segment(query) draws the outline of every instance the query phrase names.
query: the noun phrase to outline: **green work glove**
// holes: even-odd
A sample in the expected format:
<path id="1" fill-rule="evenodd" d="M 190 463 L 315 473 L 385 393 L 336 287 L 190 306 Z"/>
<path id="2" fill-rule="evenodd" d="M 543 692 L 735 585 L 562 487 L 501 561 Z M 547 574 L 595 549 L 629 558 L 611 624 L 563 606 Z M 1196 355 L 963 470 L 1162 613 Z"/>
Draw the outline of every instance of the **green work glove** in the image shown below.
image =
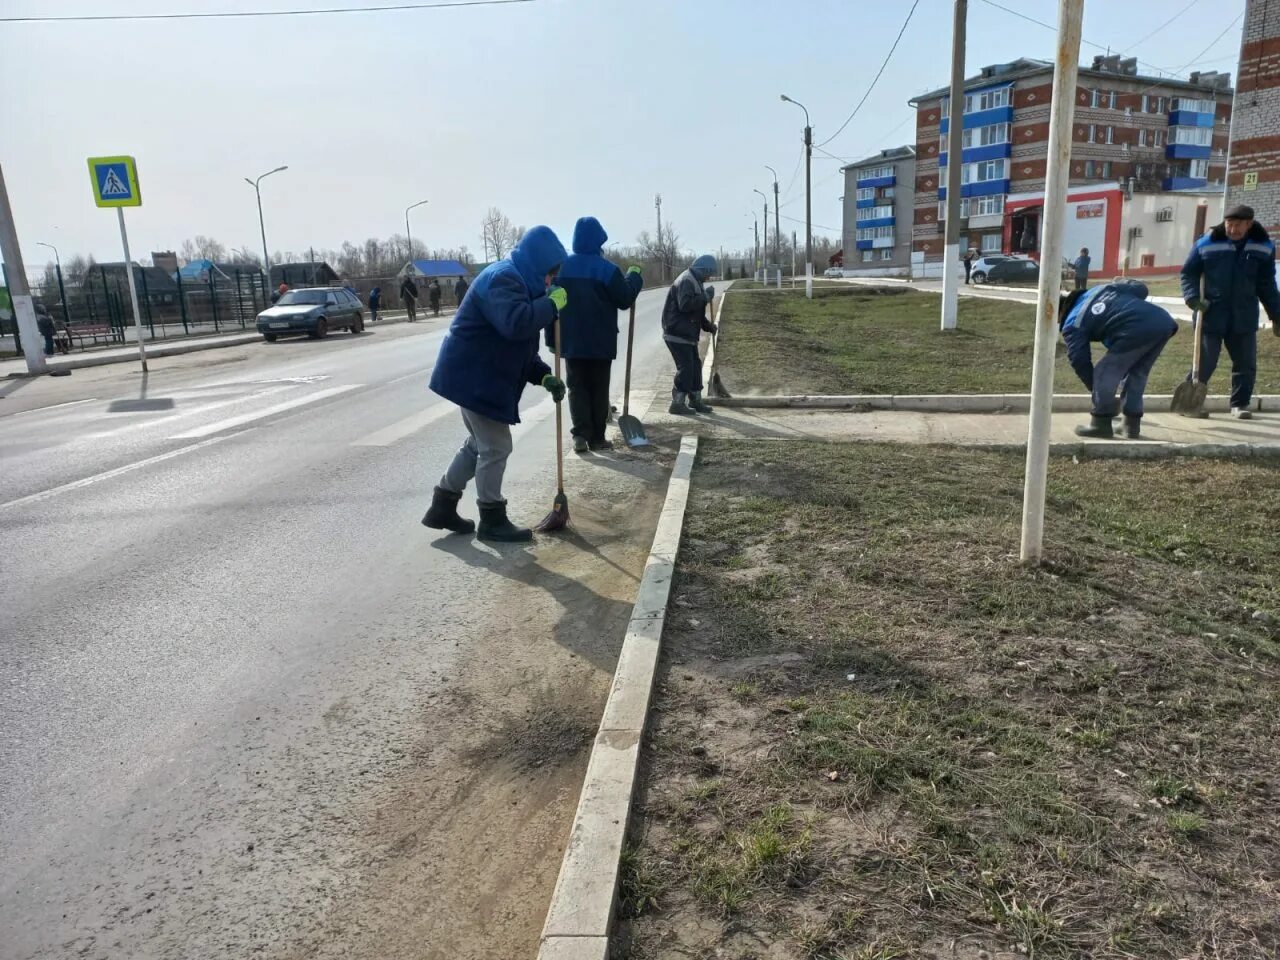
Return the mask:
<path id="1" fill-rule="evenodd" d="M 558 403 L 562 401 L 566 392 L 566 387 L 564 382 L 558 377 L 552 374 L 546 374 L 540 383 L 551 395 L 554 402 Z"/>
<path id="2" fill-rule="evenodd" d="M 561 286 L 553 285 L 548 290 L 548 296 L 555 306 L 558 311 L 563 311 L 568 301 L 567 293 Z"/>
<path id="3" fill-rule="evenodd" d="M 1192 297 L 1185 301 L 1187 307 L 1196 312 L 1204 312 L 1208 310 L 1210 305 L 1209 301 L 1199 297 Z"/>
<path id="4" fill-rule="evenodd" d="M 637 265 L 631 265 L 626 272 L 628 276 L 633 275 L 640 275 L 642 271 L 641 267 Z"/>

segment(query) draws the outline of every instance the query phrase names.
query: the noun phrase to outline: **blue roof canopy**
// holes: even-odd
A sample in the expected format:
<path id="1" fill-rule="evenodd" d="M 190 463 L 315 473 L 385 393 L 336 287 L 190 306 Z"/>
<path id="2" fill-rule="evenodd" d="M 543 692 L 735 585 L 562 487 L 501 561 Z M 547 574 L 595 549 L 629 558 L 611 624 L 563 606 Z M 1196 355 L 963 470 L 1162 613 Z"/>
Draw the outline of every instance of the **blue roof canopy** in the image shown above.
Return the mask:
<path id="1" fill-rule="evenodd" d="M 470 277 L 470 270 L 458 260 L 432 260 L 421 259 L 412 261 L 411 265 L 415 275 L 423 277 Z"/>

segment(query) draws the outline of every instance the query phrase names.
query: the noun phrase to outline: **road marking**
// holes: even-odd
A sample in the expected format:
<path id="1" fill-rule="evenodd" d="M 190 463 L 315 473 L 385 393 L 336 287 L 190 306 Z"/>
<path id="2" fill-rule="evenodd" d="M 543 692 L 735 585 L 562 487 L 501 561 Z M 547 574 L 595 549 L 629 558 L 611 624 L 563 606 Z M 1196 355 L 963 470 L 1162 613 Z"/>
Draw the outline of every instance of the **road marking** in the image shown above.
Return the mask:
<path id="1" fill-rule="evenodd" d="M 189 409 L 183 409 L 171 413 L 88 435 L 87 439 L 96 439 L 110 437 L 144 428 L 169 425 L 172 421 L 192 417 L 225 407 L 266 397 L 293 388 L 296 384 L 283 385 L 207 404 Z"/>
<path id="2" fill-rule="evenodd" d="M 423 369 L 417 370 L 403 376 L 387 381 L 384 385 L 393 385 L 414 378 L 421 377 L 425 379 L 428 378 L 434 368 L 434 364 Z"/>
<path id="3" fill-rule="evenodd" d="M 327 388 L 277 404 L 262 410 L 233 417 L 173 435 L 170 439 L 194 439 L 201 438 L 265 418 L 283 412 L 339 395 L 358 388 L 361 384 L 352 384 Z"/>
<path id="4" fill-rule="evenodd" d="M 529 409 L 521 411 L 521 423 L 513 426 L 512 431 L 513 442 L 537 426 L 551 414 L 553 414 L 556 404 L 549 396 L 542 401 Z"/>
<path id="5" fill-rule="evenodd" d="M 350 446 L 365 447 L 377 447 L 388 446 L 417 432 L 433 423 L 458 410 L 455 405 L 447 401 L 441 401 L 387 426 L 359 440 L 353 442 Z"/>
<path id="6" fill-rule="evenodd" d="M 68 483 L 37 493 L 0 504 L 0 511 L 15 507 L 39 502 L 63 493 L 79 489 L 132 472 L 241 435 L 251 431 L 247 430 L 210 439 L 161 454 L 99 474 Z"/>
<path id="7" fill-rule="evenodd" d="M 18 412 L 13 414 L 9 414 L 0 419 L 5 420 L 24 415 L 36 413 L 41 413 L 73 406 L 95 402 L 100 398 L 91 398 L 60 403 Z"/>

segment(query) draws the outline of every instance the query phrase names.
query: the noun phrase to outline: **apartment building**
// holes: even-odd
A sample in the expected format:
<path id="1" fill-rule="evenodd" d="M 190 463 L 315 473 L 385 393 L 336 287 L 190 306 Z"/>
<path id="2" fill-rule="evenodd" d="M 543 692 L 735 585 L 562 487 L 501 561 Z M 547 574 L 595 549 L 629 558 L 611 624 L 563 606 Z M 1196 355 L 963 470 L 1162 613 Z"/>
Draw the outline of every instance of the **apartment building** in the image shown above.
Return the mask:
<path id="1" fill-rule="evenodd" d="M 883 150 L 875 155 L 842 168 L 845 178 L 843 210 L 843 268 L 846 276 L 907 276 L 910 272 L 914 210 L 915 148 L 910 145 Z"/>
<path id="2" fill-rule="evenodd" d="M 1277 239 L 1280 234 L 1280 3 L 1269 3 L 1264 0 L 1249 0 L 1246 10 L 1238 75 L 1238 90 L 1232 131 L 1231 162 L 1227 191 L 1229 205 L 1244 204 L 1254 207 L 1257 220 Z"/>
<path id="3" fill-rule="evenodd" d="M 1214 199 L 1220 210 L 1226 169 L 1232 98 L 1229 74 L 1193 73 L 1186 81 L 1139 76 L 1135 59 L 1096 56 L 1091 67 L 1080 69 L 1073 129 L 1069 197 L 1075 209 L 1069 221 L 1066 249 L 1090 246 L 1096 277 L 1121 273 L 1126 255 L 1152 273 L 1178 266 L 1160 261 L 1183 242 L 1167 242 L 1182 228 L 1189 244 L 1193 227 L 1179 216 L 1196 204 L 1169 202 L 1174 219 L 1150 220 L 1160 235 L 1149 253 L 1134 245 L 1147 231 L 1124 222 L 1132 197 L 1150 194 Z M 1034 255 L 1038 250 L 1047 161 L 1053 65 L 1045 61 L 1024 59 L 987 67 L 966 82 L 962 155 L 962 248 Z M 918 110 L 912 265 L 918 275 L 940 275 L 944 236 L 950 90 L 944 87 L 909 101 Z"/>

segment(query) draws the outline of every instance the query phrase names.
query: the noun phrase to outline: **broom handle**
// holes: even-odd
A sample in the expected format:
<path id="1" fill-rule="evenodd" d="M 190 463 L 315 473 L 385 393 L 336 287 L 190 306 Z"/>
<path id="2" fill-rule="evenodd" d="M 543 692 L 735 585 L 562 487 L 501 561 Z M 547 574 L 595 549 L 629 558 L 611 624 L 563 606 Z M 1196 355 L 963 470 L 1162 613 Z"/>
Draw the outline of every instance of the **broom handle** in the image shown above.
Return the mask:
<path id="1" fill-rule="evenodd" d="M 630 309 L 626 359 L 625 375 L 623 416 L 627 416 L 629 412 L 629 396 L 635 320 L 635 309 L 634 302 Z"/>
<path id="2" fill-rule="evenodd" d="M 1201 361 L 1201 321 L 1202 313 L 1196 310 L 1193 314 L 1193 333 L 1194 337 L 1192 367 L 1192 381 L 1198 384 Z M 1204 301 L 1205 282 L 1203 273 L 1200 279 L 1200 299 Z"/>
<path id="3" fill-rule="evenodd" d="M 557 461 L 557 475 L 558 493 L 564 493 L 564 487 L 562 421 L 562 402 L 556 402 L 556 439 Z M 560 319 L 558 311 L 554 323 L 555 355 L 555 375 L 557 379 L 561 379 L 561 336 Z"/>

